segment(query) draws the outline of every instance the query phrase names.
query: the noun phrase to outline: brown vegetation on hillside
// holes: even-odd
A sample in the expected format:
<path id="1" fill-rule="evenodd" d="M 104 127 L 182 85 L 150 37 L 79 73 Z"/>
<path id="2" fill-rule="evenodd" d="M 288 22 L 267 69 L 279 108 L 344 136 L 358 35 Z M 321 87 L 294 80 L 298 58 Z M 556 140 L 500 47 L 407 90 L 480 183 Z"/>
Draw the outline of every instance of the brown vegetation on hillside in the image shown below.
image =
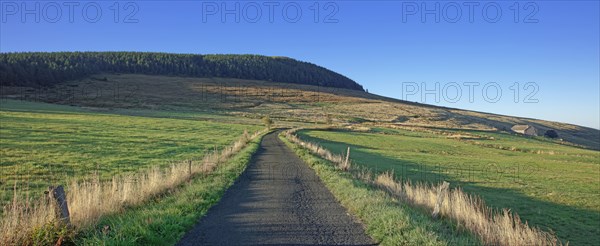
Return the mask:
<path id="1" fill-rule="evenodd" d="M 202 110 L 221 111 L 228 114 L 259 118 L 268 113 L 274 120 L 288 122 L 313 123 L 355 124 L 376 125 L 383 124 L 404 127 L 420 127 L 450 129 L 463 129 L 497 131 L 509 131 L 513 125 L 521 124 L 534 126 L 541 132 L 556 130 L 564 141 L 594 149 L 600 149 L 600 130 L 562 123 L 439 107 L 393 99 L 355 90 L 294 84 L 277 83 L 264 81 L 221 78 L 193 78 L 124 74 L 102 74 L 94 77 L 107 77 L 106 81 L 91 78 L 60 84 L 51 89 L 17 88 L 3 88 L 4 98 L 24 99 L 100 108 L 119 108 L 181 110 L 195 111 Z"/>

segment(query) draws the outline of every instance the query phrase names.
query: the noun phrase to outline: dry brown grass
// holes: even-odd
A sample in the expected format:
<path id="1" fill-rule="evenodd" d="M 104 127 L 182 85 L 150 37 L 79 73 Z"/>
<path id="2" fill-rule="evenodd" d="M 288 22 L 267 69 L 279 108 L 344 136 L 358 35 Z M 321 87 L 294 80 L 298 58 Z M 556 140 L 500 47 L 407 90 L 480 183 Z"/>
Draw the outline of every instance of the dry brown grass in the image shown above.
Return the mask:
<path id="1" fill-rule="evenodd" d="M 460 227 L 465 229 L 478 236 L 485 245 L 559 245 L 563 244 L 552 234 L 534 227 L 530 227 L 527 222 L 523 223 L 518 215 L 513 213 L 508 209 L 504 209 L 500 212 L 495 211 L 485 205 L 485 203 L 477 196 L 466 194 L 459 188 L 454 188 L 447 193 L 443 200 L 440 213 L 442 217 L 448 218 L 457 223 Z M 426 184 L 412 184 L 409 182 L 400 182 L 395 179 L 393 173 L 387 172 L 377 176 L 373 183 L 377 186 L 386 190 L 395 197 L 414 206 L 426 209 L 428 211 L 433 211 L 437 198 L 438 185 Z"/>
<path id="2" fill-rule="evenodd" d="M 474 195 L 470 195 L 464 192 L 459 188 L 455 188 L 447 192 L 442 204 L 440 214 L 442 218 L 448 219 L 455 223 L 461 228 L 474 234 L 486 245 L 562 245 L 561 241 L 554 235 L 538 228 L 529 226 L 527 222 L 523 222 L 518 215 L 507 209 L 496 211 L 486 206 L 482 199 Z M 288 140 L 305 148 L 319 156 L 334 163 L 341 170 L 350 171 L 354 177 L 374 186 L 386 191 L 395 198 L 412 206 L 423 209 L 430 214 L 434 209 L 437 200 L 439 184 L 429 184 L 421 183 L 413 184 L 409 181 L 402 182 L 395 179 L 394 174 L 389 172 L 383 173 L 375 177 L 369 170 L 357 169 L 352 170 L 349 166 L 345 166 L 346 160 L 344 156 L 334 154 L 315 143 L 306 142 L 300 139 L 294 134 L 298 129 L 285 131 L 284 135 Z"/>
<path id="3" fill-rule="evenodd" d="M 219 165 L 241 150 L 249 141 L 264 133 L 260 132 L 254 133 L 251 137 L 246 131 L 243 136 L 228 147 L 220 151 L 216 150 L 204 157 L 202 161 L 197 162 L 185 161 L 172 165 L 167 169 L 153 168 L 136 174 L 116 176 L 110 181 L 101 182 L 97 177 L 91 180 L 79 181 L 73 181 L 67 188 L 67 198 L 73 227 L 67 230 L 57 222 L 53 205 L 44 198 L 32 202 L 28 199 L 20 200 L 16 194 L 17 187 L 15 183 L 15 195 L 13 201 L 5 207 L 3 216 L 0 220 L 0 245 L 29 245 L 39 243 L 36 239 L 39 235 L 51 233 L 56 234 L 60 238 L 86 227 L 94 225 L 102 216 L 120 211 L 128 207 L 142 204 L 151 198 L 177 188 L 182 184 L 198 175 L 210 173 Z"/>

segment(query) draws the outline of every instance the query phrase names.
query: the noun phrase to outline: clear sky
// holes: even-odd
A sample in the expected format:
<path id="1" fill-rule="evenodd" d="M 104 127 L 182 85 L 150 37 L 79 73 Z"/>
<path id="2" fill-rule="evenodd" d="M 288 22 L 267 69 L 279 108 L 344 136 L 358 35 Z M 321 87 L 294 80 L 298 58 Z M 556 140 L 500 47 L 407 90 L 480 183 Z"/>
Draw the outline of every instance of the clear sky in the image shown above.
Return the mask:
<path id="1" fill-rule="evenodd" d="M 458 108 L 566 122 L 600 129 L 600 25 L 598 1 L 498 1 L 494 2 L 406 1 L 196 1 L 67 1 L 2 1 L 0 12 L 0 52 L 33 51 L 149 51 L 209 54 L 215 53 L 258 54 L 290 57 L 318 64 L 345 75 L 361 84 L 371 92 L 391 97 Z M 420 95 L 424 89 L 430 90 L 428 94 Z"/>

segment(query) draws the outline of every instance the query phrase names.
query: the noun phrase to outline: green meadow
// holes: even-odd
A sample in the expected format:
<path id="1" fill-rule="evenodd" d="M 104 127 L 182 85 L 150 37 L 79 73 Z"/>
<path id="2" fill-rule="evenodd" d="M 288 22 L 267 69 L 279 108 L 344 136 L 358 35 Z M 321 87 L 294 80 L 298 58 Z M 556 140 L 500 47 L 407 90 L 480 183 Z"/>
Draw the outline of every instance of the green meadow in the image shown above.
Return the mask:
<path id="1" fill-rule="evenodd" d="M 48 185 L 67 184 L 69 180 L 99 176 L 104 179 L 120 174 L 156 166 L 167 166 L 173 162 L 192 159 L 200 159 L 209 151 L 222 148 L 240 137 L 245 130 L 252 132 L 262 129 L 262 126 L 247 123 L 239 124 L 233 119 L 210 113 L 186 113 L 151 111 L 136 111 L 134 116 L 127 114 L 135 111 L 121 110 L 112 111 L 108 110 L 100 111 L 87 108 L 8 100 L 2 100 L 0 105 L 0 157 L 0 204 L 11 198 L 15 184 L 19 189 L 19 194 L 29 193 L 31 197 L 38 197 Z M 222 123 L 227 120 L 232 123 Z"/>
<path id="2" fill-rule="evenodd" d="M 393 171 L 396 176 L 412 182 L 438 182 L 446 180 L 470 193 L 481 196 L 488 205 L 498 209 L 509 208 L 531 224 L 546 230 L 554 231 L 560 239 L 568 241 L 573 245 L 587 245 L 600 240 L 600 229 L 598 225 L 600 218 L 600 152 L 562 145 L 542 138 L 527 138 L 510 134 L 479 131 L 450 130 L 446 129 L 443 133 L 377 128 L 367 132 L 306 130 L 299 132 L 299 136 L 306 140 L 316 142 L 336 153 L 344 153 L 347 147 L 351 147 L 351 157 L 355 165 L 366 167 L 376 172 Z"/>
<path id="3" fill-rule="evenodd" d="M 213 174 L 194 179 L 176 189 L 176 192 L 157 197 L 143 205 L 130 208 L 120 213 L 103 217 L 95 227 L 84 229 L 73 242 L 77 245 L 173 245 L 198 222 L 198 219 L 206 214 L 211 206 L 217 203 L 228 187 L 232 185 L 238 177 L 245 169 L 259 145 L 261 138 L 256 138 L 247 146 L 225 163 L 219 165 Z M 105 230 L 106 225 L 110 230 Z"/>

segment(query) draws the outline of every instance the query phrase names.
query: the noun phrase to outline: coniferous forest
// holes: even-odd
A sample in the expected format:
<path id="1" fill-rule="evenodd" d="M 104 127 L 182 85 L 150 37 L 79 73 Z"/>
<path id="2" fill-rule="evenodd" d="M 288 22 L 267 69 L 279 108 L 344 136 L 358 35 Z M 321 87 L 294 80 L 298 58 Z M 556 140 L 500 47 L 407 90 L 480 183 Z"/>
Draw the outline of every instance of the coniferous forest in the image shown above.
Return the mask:
<path id="1" fill-rule="evenodd" d="M 195 77 L 219 77 L 258 80 L 324 86 L 359 90 L 363 90 L 362 86 L 349 78 L 317 65 L 284 57 L 272 57 L 256 55 L 209 55 L 132 52 L 29 52 L 25 53 L 0 53 L 0 85 L 9 86 L 45 87 L 66 81 L 81 79 L 97 73 L 124 73 Z"/>

